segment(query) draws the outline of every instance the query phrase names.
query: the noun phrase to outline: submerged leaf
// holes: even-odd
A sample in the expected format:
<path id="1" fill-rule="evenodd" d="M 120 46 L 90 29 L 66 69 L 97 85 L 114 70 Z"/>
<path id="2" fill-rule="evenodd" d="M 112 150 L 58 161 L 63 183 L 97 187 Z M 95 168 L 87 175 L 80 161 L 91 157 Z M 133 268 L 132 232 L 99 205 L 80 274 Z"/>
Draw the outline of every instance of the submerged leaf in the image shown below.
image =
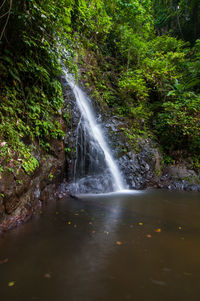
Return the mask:
<path id="1" fill-rule="evenodd" d="M 157 233 L 159 233 L 163 231 L 161 230 L 163 229 L 159 228 L 154 231 Z"/>
<path id="2" fill-rule="evenodd" d="M 192 273 L 186 272 L 184 272 L 184 275 L 187 276 L 192 276 Z"/>
<path id="3" fill-rule="evenodd" d="M 8 286 L 11 287 L 13 287 L 15 285 L 15 281 L 10 281 L 9 283 L 8 281 Z"/>
<path id="4" fill-rule="evenodd" d="M 116 241 L 117 246 L 118 245 L 122 245 L 122 242 L 120 241 Z"/>

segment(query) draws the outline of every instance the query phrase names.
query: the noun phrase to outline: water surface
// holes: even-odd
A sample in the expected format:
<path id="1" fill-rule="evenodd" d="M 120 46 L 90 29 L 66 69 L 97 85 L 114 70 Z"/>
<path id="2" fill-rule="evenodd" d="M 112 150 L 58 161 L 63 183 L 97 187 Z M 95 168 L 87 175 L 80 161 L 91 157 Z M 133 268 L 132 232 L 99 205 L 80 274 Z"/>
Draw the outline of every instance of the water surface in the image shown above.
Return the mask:
<path id="1" fill-rule="evenodd" d="M 148 190 L 140 192 L 100 195 L 96 196 L 92 195 L 82 196 L 80 200 L 76 199 L 65 199 L 52 203 L 39 215 L 34 216 L 31 221 L 13 230 L 6 233 L 0 237 L 0 260 L 6 262 L 0 264 L 0 298 L 4 301 L 14 300 L 19 301 L 39 300 L 44 301 L 111 301 L 134 300 L 138 301 L 173 300 L 199 300 L 200 292 L 200 193 L 193 193 Z"/>

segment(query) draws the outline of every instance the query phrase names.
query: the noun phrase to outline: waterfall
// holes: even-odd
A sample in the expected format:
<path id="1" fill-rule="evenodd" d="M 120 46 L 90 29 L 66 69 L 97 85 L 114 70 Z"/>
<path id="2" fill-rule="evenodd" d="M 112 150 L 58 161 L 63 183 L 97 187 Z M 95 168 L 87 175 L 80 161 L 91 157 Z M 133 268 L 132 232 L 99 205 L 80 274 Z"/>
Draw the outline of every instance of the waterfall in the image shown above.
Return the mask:
<path id="1" fill-rule="evenodd" d="M 76 159 L 74 169 L 74 180 L 73 187 L 76 192 L 91 192 L 90 189 L 99 192 L 119 191 L 124 189 L 124 186 L 120 172 L 117 165 L 112 156 L 109 148 L 106 142 L 101 128 L 96 119 L 97 119 L 91 106 L 89 98 L 76 83 L 72 75 L 71 75 L 64 69 L 65 76 L 68 83 L 73 92 L 81 115 L 76 132 Z"/>

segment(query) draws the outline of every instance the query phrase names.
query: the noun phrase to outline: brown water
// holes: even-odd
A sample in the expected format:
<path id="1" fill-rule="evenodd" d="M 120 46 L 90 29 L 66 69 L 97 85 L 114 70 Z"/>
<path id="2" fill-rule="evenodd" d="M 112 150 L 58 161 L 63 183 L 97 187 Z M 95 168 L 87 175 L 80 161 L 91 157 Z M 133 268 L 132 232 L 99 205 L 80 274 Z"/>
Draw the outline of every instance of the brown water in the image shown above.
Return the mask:
<path id="1" fill-rule="evenodd" d="M 200 193 L 188 193 L 150 190 L 132 194 L 97 196 L 84 196 L 83 200 L 71 199 L 64 199 L 50 205 L 40 216 L 36 216 L 26 224 L 6 233 L 0 237 L 0 301 L 30 301 L 34 300 L 49 301 L 101 301 L 144 300 L 155 301 L 200 300 Z"/>

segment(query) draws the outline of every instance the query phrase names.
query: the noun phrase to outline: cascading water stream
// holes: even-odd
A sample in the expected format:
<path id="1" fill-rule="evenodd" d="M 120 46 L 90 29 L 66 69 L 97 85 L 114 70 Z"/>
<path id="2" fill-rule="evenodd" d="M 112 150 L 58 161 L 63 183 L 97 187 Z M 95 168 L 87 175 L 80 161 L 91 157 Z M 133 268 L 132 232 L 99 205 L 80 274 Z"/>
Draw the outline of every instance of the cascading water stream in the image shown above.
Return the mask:
<path id="1" fill-rule="evenodd" d="M 77 166 L 78 163 L 76 159 L 75 168 L 75 178 L 77 170 L 79 171 L 79 176 L 84 177 L 85 169 L 89 169 L 86 160 L 88 155 L 90 161 L 95 161 L 94 168 L 99 170 L 107 168 L 109 173 L 110 173 L 111 179 L 110 181 L 112 188 L 110 186 L 110 191 L 119 191 L 124 190 L 124 186 L 121 175 L 116 163 L 112 157 L 111 152 L 105 140 L 101 129 L 96 120 L 95 115 L 90 105 L 89 100 L 87 96 L 76 83 L 72 75 L 71 75 L 64 69 L 65 76 L 67 81 L 73 92 L 76 99 L 77 104 L 81 114 L 81 116 L 77 130 L 77 141 L 76 143 L 77 153 L 80 148 L 81 155 L 79 161 L 79 166 Z M 88 154 L 87 146 L 86 141 L 89 137 L 88 148 L 90 148 L 90 154 Z M 104 162 L 102 161 L 102 157 L 104 157 Z M 98 161 L 98 167 L 96 166 Z"/>

